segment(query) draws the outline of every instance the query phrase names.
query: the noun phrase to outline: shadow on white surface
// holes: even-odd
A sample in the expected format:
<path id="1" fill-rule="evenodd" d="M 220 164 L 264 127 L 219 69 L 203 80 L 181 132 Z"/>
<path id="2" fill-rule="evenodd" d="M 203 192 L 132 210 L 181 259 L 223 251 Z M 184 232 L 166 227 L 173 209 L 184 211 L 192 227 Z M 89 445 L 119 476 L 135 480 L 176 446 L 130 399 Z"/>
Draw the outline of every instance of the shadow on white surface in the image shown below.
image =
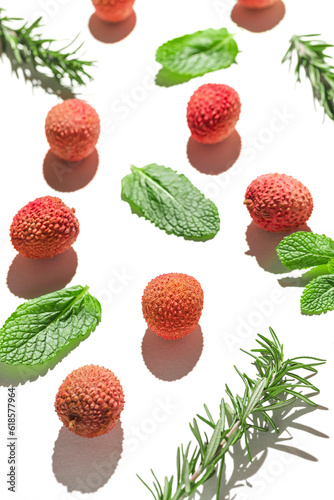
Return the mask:
<path id="1" fill-rule="evenodd" d="M 54 452 L 52 458 L 52 465 L 54 474 L 58 482 L 66 486 L 69 492 L 75 491 L 79 491 L 83 493 L 93 493 L 106 484 L 114 473 L 122 454 L 123 448 L 123 430 L 119 420 L 115 427 L 108 433 L 102 436 L 91 438 L 85 438 L 76 435 L 63 426 L 60 431 L 54 447 Z"/>
<path id="2" fill-rule="evenodd" d="M 99 157 L 96 149 L 86 158 L 77 162 L 71 162 L 63 160 L 57 156 L 50 150 L 49 150 L 44 159 L 43 166 L 43 173 L 45 180 L 50 187 L 61 192 L 72 192 L 81 189 L 89 184 L 96 174 L 99 163 Z"/>
<path id="3" fill-rule="evenodd" d="M 189 335 L 177 340 L 168 340 L 158 336 L 149 329 L 146 330 L 142 344 L 142 353 L 143 359 L 147 367 L 154 376 L 162 380 L 169 381 L 174 381 L 180 379 L 193 370 L 201 356 L 203 348 L 203 334 L 200 326 L 197 326 Z"/>
<path id="4" fill-rule="evenodd" d="M 278 25 L 280 21 L 284 18 L 286 9 L 284 4 L 281 0 L 271 6 L 263 9 L 250 9 L 240 5 L 241 4 L 236 4 L 233 9 L 231 15 L 231 19 L 240 27 L 252 32 L 259 33 L 267 31 L 272 29 Z"/>
<path id="5" fill-rule="evenodd" d="M 283 288 L 288 287 L 305 287 L 310 281 L 319 276 L 328 275 L 328 269 L 326 265 L 324 266 L 317 266 L 305 272 L 298 277 L 289 277 L 289 276 L 278 279 L 278 282 Z"/>
<path id="6" fill-rule="evenodd" d="M 187 146 L 187 153 L 188 159 L 192 166 L 202 173 L 212 175 L 217 175 L 229 170 L 237 160 L 240 154 L 242 145 L 240 136 L 235 129 L 228 138 L 217 144 L 202 144 L 190 137 Z"/>
<path id="7" fill-rule="evenodd" d="M 77 253 L 71 248 L 61 254 L 49 259 L 38 260 L 26 258 L 19 254 L 14 259 L 8 270 L 7 279 L 7 285 L 10 292 L 19 297 L 26 299 L 32 299 L 51 292 L 64 288 L 72 279 L 75 275 L 78 263 Z"/>
<path id="8" fill-rule="evenodd" d="M 254 431 L 253 434 L 248 434 L 249 438 L 249 445 L 253 461 L 250 462 L 247 451 L 243 445 L 243 441 L 237 441 L 234 446 L 230 454 L 233 461 L 233 469 L 231 474 L 227 478 L 225 466 L 223 474 L 220 500 L 233 500 L 239 498 L 235 490 L 239 491 L 242 497 L 244 492 L 247 498 L 247 487 L 254 488 L 251 479 L 261 468 L 269 457 L 269 450 L 274 449 L 286 454 L 298 457 L 299 459 L 317 462 L 317 458 L 306 451 L 294 446 L 294 438 L 291 432 L 294 429 L 312 434 L 319 438 L 329 438 L 329 436 L 311 427 L 296 422 L 296 420 L 305 415 L 314 411 L 327 410 L 329 409 L 319 406 L 315 408 L 300 402 L 285 410 L 275 412 L 274 417 L 274 421 L 280 432 L 278 435 L 274 430 L 263 432 Z M 200 500 L 211 500 L 215 499 L 217 480 L 216 475 L 205 484 Z M 279 462 L 281 468 L 290 468 L 290 458 L 289 461 Z M 263 426 L 263 421 L 262 417 L 257 417 L 254 421 L 255 425 Z M 254 484 L 259 481 L 258 478 L 254 478 Z"/>
<path id="9" fill-rule="evenodd" d="M 136 24 L 136 15 L 133 10 L 128 18 L 121 22 L 113 23 L 101 20 L 94 12 L 89 21 L 89 29 L 93 37 L 97 40 L 104 43 L 116 43 L 122 40 L 128 36 L 134 29 Z"/>
<path id="10" fill-rule="evenodd" d="M 255 222 L 251 222 L 246 231 L 246 239 L 249 249 L 245 254 L 256 258 L 258 264 L 266 271 L 275 274 L 281 274 L 288 273 L 289 269 L 283 265 L 277 255 L 276 248 L 283 238 L 297 231 L 312 231 L 306 224 L 293 231 L 278 233 L 274 233 L 266 231 L 258 226 Z"/>

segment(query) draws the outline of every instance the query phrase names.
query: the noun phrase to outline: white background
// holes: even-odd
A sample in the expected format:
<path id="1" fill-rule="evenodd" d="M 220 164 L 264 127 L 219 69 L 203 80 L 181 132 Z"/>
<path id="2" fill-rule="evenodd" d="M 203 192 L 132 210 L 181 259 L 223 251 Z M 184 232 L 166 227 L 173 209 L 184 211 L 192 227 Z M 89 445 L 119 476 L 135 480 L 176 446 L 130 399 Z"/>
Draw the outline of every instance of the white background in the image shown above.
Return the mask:
<path id="1" fill-rule="evenodd" d="M 233 365 L 254 374 L 249 358 L 238 350 L 254 348 L 256 332 L 266 335 L 271 325 L 284 343 L 287 356 L 312 355 L 329 360 L 312 381 L 322 390 L 315 400 L 330 411 L 321 409 L 301 415 L 279 438 L 293 437 L 279 444 L 275 436 L 261 434 L 252 449 L 262 463 L 244 471 L 247 460 L 239 449 L 234 459 L 238 467 L 221 498 L 249 500 L 329 497 L 332 490 L 332 451 L 333 365 L 333 313 L 314 317 L 301 316 L 299 308 L 300 287 L 281 287 L 274 248 L 281 238 L 249 227 L 251 220 L 243 204 L 244 190 L 257 175 L 272 172 L 283 172 L 299 179 L 312 191 L 315 209 L 308 223 L 312 231 L 333 237 L 332 217 L 333 169 L 332 161 L 333 124 L 314 108 L 308 81 L 296 86 L 292 72 L 280 62 L 293 34 L 321 33 L 326 41 L 334 43 L 332 24 L 334 6 L 330 0 L 286 1 L 286 16 L 272 31 L 256 34 L 239 28 L 231 20 L 232 0 L 136 1 L 137 24 L 130 35 L 118 43 L 102 43 L 93 37 L 87 25 L 94 10 L 89 0 L 23 0 L 1 2 L 11 16 L 32 19 L 44 14 L 44 36 L 67 40 L 80 33 L 79 40 L 84 41 L 85 59 L 96 61 L 92 82 L 81 90 L 81 96 L 96 108 L 104 125 L 98 146 L 99 164 L 95 177 L 86 187 L 72 192 L 58 192 L 47 183 L 43 175 L 43 160 L 49 148 L 44 133 L 45 114 L 60 100 L 12 75 L 4 56 L 1 63 L 1 118 L 0 123 L 2 179 L 0 185 L 1 324 L 23 300 L 15 295 L 70 284 L 88 285 L 103 305 L 103 320 L 94 333 L 44 376 L 17 387 L 18 442 L 17 500 L 119 499 L 150 499 L 150 493 L 139 483 L 136 472 L 151 484 L 150 467 L 160 476 L 174 474 L 176 447 L 191 438 L 188 424 L 206 402 L 215 417 L 218 413 L 218 406 L 227 382 L 235 393 L 243 390 Z M 120 200 L 120 183 L 132 163 L 139 167 L 155 162 L 182 172 L 217 204 L 221 217 L 221 230 L 214 239 L 203 244 L 168 235 L 131 213 L 128 205 Z M 185 117 L 187 101 L 199 85 L 210 82 L 224 83 L 236 88 L 242 100 L 242 113 L 237 129 L 242 139 L 244 153 L 231 168 L 217 176 L 204 175 L 192 166 L 187 157 L 188 130 Z M 115 372 L 122 384 L 127 398 L 120 425 L 108 435 L 88 441 L 74 435 L 62 427 L 53 407 L 57 389 L 67 374 L 85 363 L 101 364 Z M 161 350 L 162 344 L 147 337 L 141 350 L 146 328 L 141 311 L 141 294 L 148 281 L 160 273 L 183 272 L 198 278 L 205 292 L 205 304 L 201 321 L 204 345 L 200 356 L 200 336 Z M 7 234 L 13 215 L 29 201 L 44 195 L 60 196 L 67 205 L 74 207 L 82 229 L 74 247 L 78 261 L 76 275 L 74 251 L 52 263 L 21 264 Z M 154 51 L 163 41 L 197 30 L 225 26 L 235 34 L 240 50 L 237 65 L 171 88 L 154 87 Z M 6 441 L 6 415 L 7 401 L 6 376 L 2 372 L 0 396 L 0 496 L 6 500 L 14 496 L 6 489 L 7 458 Z M 208 500 L 214 497 L 214 481 L 209 482 L 201 499 Z M 78 173 L 64 171 L 64 186 L 72 175 L 75 183 Z M 164 379 L 192 369 L 186 376 L 172 381 Z M 276 117 L 281 116 L 279 130 L 270 131 Z M 234 467 L 228 461 L 228 478 Z M 280 416 L 277 425 L 285 429 Z"/>

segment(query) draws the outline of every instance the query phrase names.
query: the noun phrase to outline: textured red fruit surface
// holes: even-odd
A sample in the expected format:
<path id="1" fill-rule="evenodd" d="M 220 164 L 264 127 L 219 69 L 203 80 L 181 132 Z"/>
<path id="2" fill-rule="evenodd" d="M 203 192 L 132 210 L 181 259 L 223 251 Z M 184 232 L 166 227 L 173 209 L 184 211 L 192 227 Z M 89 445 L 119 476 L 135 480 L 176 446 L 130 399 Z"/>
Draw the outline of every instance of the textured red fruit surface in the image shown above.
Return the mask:
<path id="1" fill-rule="evenodd" d="M 67 161 L 79 161 L 85 158 L 93 152 L 97 143 L 100 132 L 100 120 L 98 115 L 94 108 L 87 103 L 77 99 L 68 99 L 57 105 L 52 108 L 47 115 L 45 125 L 45 133 L 52 152 L 59 157 Z"/>
<path id="2" fill-rule="evenodd" d="M 68 207 L 57 197 L 46 196 L 37 199 L 24 206 L 14 217 L 10 229 L 10 235 L 13 246 L 23 256 L 34 259 L 42 259 L 51 258 L 67 250 L 75 241 L 79 233 L 79 223 L 74 213 L 74 209 Z"/>
<path id="3" fill-rule="evenodd" d="M 239 96 L 235 90 L 227 85 L 219 84 L 204 84 L 196 90 L 189 100 L 187 108 L 187 122 L 193 138 L 200 143 L 209 144 L 215 144 L 227 138 L 233 131 L 240 115 L 241 105 Z"/>
<path id="4" fill-rule="evenodd" d="M 142 302 L 142 306 L 143 314 L 149 328 L 158 335 L 167 339 L 177 339 L 183 337 L 191 332 L 198 324 L 203 308 L 203 291 L 198 281 L 194 278 L 188 275 L 179 273 L 170 273 L 158 276 L 149 282 L 143 293 Z"/>
<path id="5" fill-rule="evenodd" d="M 279 0 L 238 0 L 238 4 L 239 4 L 248 8 L 253 9 L 260 9 L 268 7 L 272 5 L 278 1 Z"/>
<path id="6" fill-rule="evenodd" d="M 299 181 L 290 176 L 276 173 L 259 176 L 247 188 L 244 201 L 252 218 L 257 225 L 266 230 L 272 232 L 282 232 L 297 228 L 305 223 L 309 218 L 313 209 L 313 202 L 312 197 L 308 189 Z"/>
<path id="7" fill-rule="evenodd" d="M 76 434 L 83 437 L 90 438 L 96 437 L 107 433 L 113 428 L 119 419 L 124 406 L 124 395 L 122 387 L 117 377 L 108 369 L 95 365 L 85 365 L 71 372 L 65 379 L 61 385 L 56 396 L 55 403 L 55 409 L 60 419 L 67 428 Z"/>
<path id="8" fill-rule="evenodd" d="M 96 15 L 101 19 L 105 21 L 112 22 L 119 22 L 124 20 L 132 14 L 133 7 L 135 0 L 92 0 L 94 6 L 96 10 Z"/>

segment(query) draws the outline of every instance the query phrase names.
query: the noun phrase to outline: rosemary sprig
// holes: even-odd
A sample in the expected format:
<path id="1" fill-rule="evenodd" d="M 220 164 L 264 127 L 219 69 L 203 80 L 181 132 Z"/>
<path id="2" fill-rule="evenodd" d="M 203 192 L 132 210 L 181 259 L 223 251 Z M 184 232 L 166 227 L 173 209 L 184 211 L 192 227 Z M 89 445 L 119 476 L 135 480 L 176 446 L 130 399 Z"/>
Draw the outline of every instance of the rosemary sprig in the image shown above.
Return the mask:
<path id="1" fill-rule="evenodd" d="M 54 79 L 56 84 L 63 84 L 64 80 L 69 79 L 71 84 L 76 83 L 80 85 L 85 85 L 86 81 L 92 78 L 90 74 L 86 72 L 87 67 L 92 66 L 93 62 L 80 60 L 76 57 L 83 44 L 72 50 L 67 50 L 75 44 L 76 38 L 71 42 L 65 46 L 57 50 L 53 50 L 54 44 L 57 40 L 44 38 L 37 30 L 41 27 L 41 17 L 29 25 L 26 21 L 21 27 L 14 29 L 12 26 L 13 22 L 22 21 L 22 18 L 14 18 L 3 16 L 4 9 L 0 9 L 0 55 L 4 54 L 10 59 L 13 72 L 18 76 L 20 68 L 26 80 L 37 79 L 43 77 L 49 78 L 48 73 Z M 48 82 L 48 87 L 51 87 L 50 82 Z"/>
<path id="2" fill-rule="evenodd" d="M 151 493 L 155 500 L 177 500 L 188 497 L 217 472 L 217 479 L 216 498 L 219 499 L 225 456 L 229 449 L 239 440 L 243 437 L 250 462 L 252 459 L 248 439 L 249 432 L 266 431 L 271 427 L 278 433 L 280 433 L 272 418 L 272 412 L 289 406 L 300 400 L 312 406 L 317 406 L 312 400 L 303 393 L 303 389 L 320 392 L 309 380 L 297 372 L 305 369 L 313 374 L 317 373 L 315 366 L 325 364 L 325 360 L 309 357 L 298 357 L 284 360 L 283 348 L 274 332 L 270 327 L 271 340 L 259 334 L 257 340 L 259 347 L 250 352 L 242 351 L 253 357 L 253 363 L 257 370 L 257 378 L 252 378 L 235 368 L 245 387 L 243 396 L 234 396 L 226 384 L 226 392 L 229 402 L 223 398 L 220 404 L 218 421 L 214 420 L 208 408 L 204 404 L 205 416 L 197 416 L 189 426 L 196 441 L 195 446 L 190 442 L 186 448 L 182 446 L 177 449 L 177 471 L 175 476 L 165 477 L 161 484 L 152 470 L 154 480 L 152 489 L 138 476 Z M 212 430 L 210 440 L 205 431 L 203 435 L 199 427 L 199 420 Z M 255 417 L 262 416 L 262 420 Z"/>
<path id="3" fill-rule="evenodd" d="M 334 46 L 319 40 L 315 40 L 314 37 L 319 37 L 318 33 L 317 34 L 301 36 L 294 35 L 290 41 L 290 46 L 281 63 L 289 61 L 291 66 L 294 53 L 297 55 L 297 64 L 295 70 L 298 82 L 301 82 L 301 68 L 303 68 L 307 77 L 312 85 L 314 100 L 319 102 L 324 109 L 325 113 L 334 121 L 334 68 L 327 60 L 332 57 L 326 54 L 324 50 Z"/>

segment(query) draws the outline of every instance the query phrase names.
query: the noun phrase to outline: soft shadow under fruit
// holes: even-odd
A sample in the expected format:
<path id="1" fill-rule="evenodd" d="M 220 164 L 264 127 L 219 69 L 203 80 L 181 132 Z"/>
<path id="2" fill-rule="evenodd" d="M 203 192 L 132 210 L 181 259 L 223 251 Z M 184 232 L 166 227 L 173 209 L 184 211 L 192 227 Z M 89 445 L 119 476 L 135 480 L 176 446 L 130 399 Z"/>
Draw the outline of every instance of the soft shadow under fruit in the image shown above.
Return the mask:
<path id="1" fill-rule="evenodd" d="M 259 33 L 267 31 L 272 29 L 278 25 L 285 15 L 285 5 L 281 0 L 271 6 L 263 9 L 250 9 L 238 4 L 235 5 L 231 14 L 231 19 L 240 27 L 252 32 Z"/>

